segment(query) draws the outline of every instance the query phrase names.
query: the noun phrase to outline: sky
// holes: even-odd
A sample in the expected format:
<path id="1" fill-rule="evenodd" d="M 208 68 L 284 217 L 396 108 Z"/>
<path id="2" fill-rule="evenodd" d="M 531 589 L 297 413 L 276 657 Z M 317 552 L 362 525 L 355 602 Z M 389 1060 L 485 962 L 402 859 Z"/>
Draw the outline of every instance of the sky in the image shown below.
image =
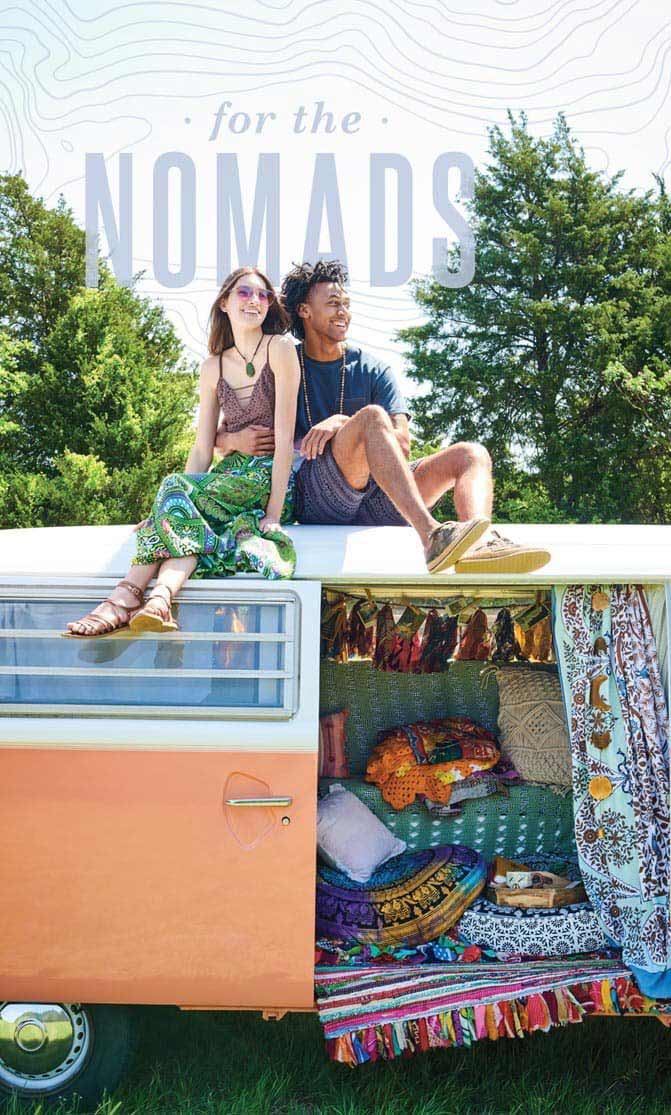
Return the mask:
<path id="1" fill-rule="evenodd" d="M 431 271 L 434 238 L 453 237 L 433 201 L 435 161 L 448 152 L 462 153 L 479 169 L 487 165 L 488 128 L 507 125 L 507 110 L 526 112 L 532 132 L 547 136 L 558 112 L 563 111 L 595 170 L 624 171 L 622 188 L 649 189 L 653 173 L 670 174 L 671 9 L 667 0 L 289 0 L 215 4 L 153 0 L 113 5 L 96 0 L 19 0 L 0 9 L 0 165 L 5 172 L 23 172 L 32 190 L 52 205 L 62 193 L 82 227 L 85 222 L 85 163 L 87 153 L 101 153 L 118 218 L 120 154 L 131 154 L 132 270 L 141 273 L 140 291 L 163 304 L 193 360 L 205 357 L 207 315 L 217 289 L 217 155 L 236 155 L 245 222 L 251 221 L 260 155 L 278 155 L 280 271 L 303 258 L 317 156 L 331 156 L 351 283 L 353 318 L 351 337 L 395 368 L 409 394 L 415 389 L 404 376 L 403 352 L 394 332 L 420 320 L 408 280 Z M 383 175 L 386 194 L 371 190 L 371 156 L 385 154 L 402 166 L 404 201 L 401 206 L 407 261 L 401 282 L 371 283 L 371 228 L 384 221 L 387 271 L 397 268 L 397 180 L 392 170 Z M 160 245 L 167 235 L 167 267 L 179 275 L 194 227 L 194 267 L 185 285 L 168 288 L 155 273 Z M 165 234 L 160 220 L 160 158 L 170 152 L 182 153 L 188 181 L 175 170 L 166 175 Z M 450 197 L 463 213 L 458 170 L 449 176 Z M 329 249 L 329 222 L 324 218 L 318 250 Z"/>

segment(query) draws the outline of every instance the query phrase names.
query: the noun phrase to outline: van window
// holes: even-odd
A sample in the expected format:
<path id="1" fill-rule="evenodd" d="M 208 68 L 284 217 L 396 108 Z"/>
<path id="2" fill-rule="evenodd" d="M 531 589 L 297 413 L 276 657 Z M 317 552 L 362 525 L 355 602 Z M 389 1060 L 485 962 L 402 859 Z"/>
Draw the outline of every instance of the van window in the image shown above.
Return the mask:
<path id="1" fill-rule="evenodd" d="M 160 715 L 291 717 L 297 707 L 297 598 L 292 594 L 226 593 L 186 589 L 174 611 L 181 628 L 178 632 L 134 635 L 126 630 L 99 639 L 70 639 L 60 637 L 68 621 L 88 611 L 101 596 L 88 589 L 51 597 L 0 598 L 0 714 Z"/>

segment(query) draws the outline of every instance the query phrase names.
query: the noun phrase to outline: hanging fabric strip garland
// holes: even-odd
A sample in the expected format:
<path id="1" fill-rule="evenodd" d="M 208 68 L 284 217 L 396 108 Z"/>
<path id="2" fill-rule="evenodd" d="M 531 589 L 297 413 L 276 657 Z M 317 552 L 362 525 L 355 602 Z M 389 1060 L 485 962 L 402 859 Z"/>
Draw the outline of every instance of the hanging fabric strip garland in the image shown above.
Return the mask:
<path id="1" fill-rule="evenodd" d="M 417 604 L 406 600 L 401 593 L 399 601 L 375 601 L 369 591 L 367 599 L 326 589 L 322 596 L 321 657 L 341 663 L 354 659 L 370 658 L 375 669 L 383 671 L 416 674 L 446 672 L 452 660 L 505 662 L 514 660 L 548 662 L 553 661 L 550 619 L 542 594 L 538 592 L 536 602 L 513 614 L 508 606 L 490 613 L 480 606 L 473 611 L 474 597 L 448 597 L 440 608 L 434 604 Z"/>
<path id="2" fill-rule="evenodd" d="M 576 842 L 586 891 L 608 936 L 622 948 L 623 960 L 631 968 L 643 992 L 658 997 L 671 997 L 671 933 L 669 903 L 670 819 L 669 794 L 668 717 L 645 595 L 640 587 L 587 588 L 581 585 L 555 588 L 554 607 L 555 641 L 569 726 L 573 765 L 573 793 Z"/>

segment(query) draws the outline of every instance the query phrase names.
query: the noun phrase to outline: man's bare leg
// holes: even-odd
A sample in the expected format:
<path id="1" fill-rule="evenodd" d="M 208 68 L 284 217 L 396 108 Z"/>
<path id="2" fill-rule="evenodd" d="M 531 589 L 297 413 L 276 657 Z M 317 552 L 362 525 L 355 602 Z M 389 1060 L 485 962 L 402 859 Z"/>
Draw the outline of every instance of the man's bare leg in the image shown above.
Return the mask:
<path id="1" fill-rule="evenodd" d="M 490 521 L 488 515 L 453 523 L 439 523 L 428 510 L 406 459 L 401 449 L 389 416 L 383 408 L 372 405 L 364 408 L 345 423 L 331 441 L 334 460 L 344 477 L 353 488 L 363 490 L 371 476 L 394 504 L 399 512 L 416 530 L 422 543 L 429 573 L 439 573 L 455 564 L 461 556 L 470 550 L 488 528 Z"/>
<path id="2" fill-rule="evenodd" d="M 472 442 L 460 442 L 439 451 L 421 460 L 414 471 L 414 477 L 422 499 L 428 508 L 432 508 L 447 491 L 452 490 L 457 518 L 463 520 L 479 517 L 491 517 L 493 501 L 492 465 L 490 455 L 483 445 Z"/>
<path id="3" fill-rule="evenodd" d="M 369 405 L 357 412 L 337 433 L 331 442 L 334 459 L 341 473 L 353 488 L 363 490 L 371 476 L 386 493 L 403 516 L 416 530 L 426 549 L 430 535 L 440 524 L 429 511 L 397 440 L 389 415 L 381 406 Z"/>
<path id="4" fill-rule="evenodd" d="M 415 469 L 415 476 L 419 490 L 428 506 L 432 507 L 446 491 L 453 489 L 455 507 L 459 521 L 482 515 L 489 517 L 491 513 L 493 490 L 491 460 L 485 447 L 476 443 L 462 442 L 449 447 L 422 460 Z M 489 535 L 483 535 L 484 544 L 463 554 L 454 564 L 457 573 L 494 572 L 527 573 L 540 568 L 550 560 L 550 552 L 544 548 L 518 544 L 494 531 Z"/>

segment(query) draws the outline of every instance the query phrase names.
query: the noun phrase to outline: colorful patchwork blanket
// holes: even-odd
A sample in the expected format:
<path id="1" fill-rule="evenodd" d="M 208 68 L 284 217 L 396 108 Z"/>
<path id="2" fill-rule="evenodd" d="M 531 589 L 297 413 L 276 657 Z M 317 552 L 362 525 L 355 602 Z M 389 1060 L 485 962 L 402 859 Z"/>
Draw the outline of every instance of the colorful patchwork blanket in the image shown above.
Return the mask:
<path id="1" fill-rule="evenodd" d="M 453 783 L 463 780 L 478 772 L 489 770 L 499 762 L 500 754 L 497 737 L 487 729 L 466 717 L 458 716 L 417 722 L 382 731 L 368 761 L 365 780 L 378 786 L 384 799 L 396 810 L 401 810 L 412 803 L 418 794 L 423 794 L 431 800 L 445 804 L 449 802 Z"/>
<path id="2" fill-rule="evenodd" d="M 412 969 L 400 964 L 364 968 L 326 967 L 316 968 L 316 993 L 319 1016 L 324 1028 L 328 1053 L 331 1059 L 352 1065 L 443 1047 L 468 1046 L 483 1038 L 516 1037 L 579 1021 L 591 1014 L 655 1014 L 667 1025 L 671 1024 L 671 1004 L 656 1002 L 640 994 L 628 970 L 617 959 L 581 961 L 551 960 L 517 963 L 433 964 Z"/>

